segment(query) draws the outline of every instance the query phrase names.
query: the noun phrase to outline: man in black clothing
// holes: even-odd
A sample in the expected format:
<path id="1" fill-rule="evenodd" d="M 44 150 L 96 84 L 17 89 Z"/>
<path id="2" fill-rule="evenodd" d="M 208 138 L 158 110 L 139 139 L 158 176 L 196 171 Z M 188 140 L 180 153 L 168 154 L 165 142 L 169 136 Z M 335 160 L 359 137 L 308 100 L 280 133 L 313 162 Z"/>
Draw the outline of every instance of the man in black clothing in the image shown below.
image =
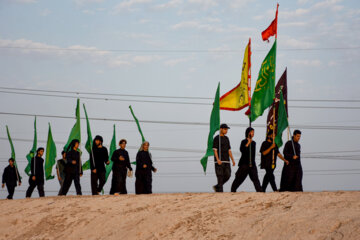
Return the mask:
<path id="1" fill-rule="evenodd" d="M 59 194 L 61 193 L 63 184 L 65 179 L 65 175 L 66 157 L 66 152 L 64 151 L 62 151 L 62 159 L 57 160 L 56 168 L 58 180 L 59 180 L 60 188 L 58 195 Z"/>
<path id="2" fill-rule="evenodd" d="M 17 185 L 17 182 L 19 182 L 19 187 L 21 184 L 21 178 L 16 167 L 14 163 L 14 159 L 12 158 L 9 159 L 9 164 L 4 170 L 4 172 L 2 178 L 2 188 L 4 188 L 6 183 L 6 185 L 7 189 L 9 194 L 8 193 L 7 199 L 13 199 L 14 192 Z"/>
<path id="3" fill-rule="evenodd" d="M 246 129 L 245 136 L 247 137 L 242 141 L 240 147 L 240 151 L 242 154 L 238 165 L 239 167 L 235 175 L 235 178 L 232 184 L 231 189 L 232 192 L 236 192 L 237 188 L 241 185 L 248 175 L 253 183 L 257 192 L 262 192 L 262 190 L 258 176 L 257 168 L 255 161 L 256 143 L 253 139 L 254 135 L 254 129 L 250 127 Z"/>
<path id="4" fill-rule="evenodd" d="M 78 195 L 82 195 L 80 182 L 80 178 L 83 174 L 83 172 L 80 159 L 80 153 L 78 150 L 79 144 L 79 140 L 75 139 L 70 143 L 68 150 L 69 148 L 69 150 L 66 154 L 66 159 L 67 161 L 65 169 L 65 178 L 62 189 L 61 193 L 58 195 L 66 195 L 72 183 L 73 180 L 74 182 L 75 187 L 77 194 Z"/>
<path id="5" fill-rule="evenodd" d="M 217 178 L 217 185 L 213 186 L 214 192 L 223 192 L 223 186 L 229 179 L 231 175 L 231 169 L 230 162 L 229 158 L 231 158 L 233 166 L 235 166 L 235 162 L 232 153 L 229 139 L 226 135 L 229 128 L 227 124 L 220 124 L 220 134 L 215 137 L 213 143 L 214 156 L 215 166 L 215 170 Z"/>
<path id="6" fill-rule="evenodd" d="M 92 153 L 90 156 L 91 178 L 91 185 L 92 195 L 99 195 L 99 193 L 103 188 L 105 181 L 106 169 L 104 163 L 108 164 L 110 163 L 107 148 L 103 146 L 103 139 L 101 136 L 97 135 L 94 140 L 93 143 Z"/>
<path id="7" fill-rule="evenodd" d="M 292 140 L 288 141 L 285 145 L 283 152 L 285 159 L 289 161 L 288 165 L 284 164 L 282 172 L 281 182 L 280 187 L 280 191 L 303 191 L 302 183 L 303 173 L 302 167 L 300 159 L 301 151 L 301 147 L 299 143 L 301 136 L 301 130 L 295 130 L 293 134 Z"/>
<path id="8" fill-rule="evenodd" d="M 126 180 L 128 169 L 129 171 L 129 175 L 132 175 L 132 168 L 131 166 L 128 152 L 125 149 L 127 142 L 125 139 L 121 139 L 119 143 L 120 148 L 113 152 L 111 159 L 113 162 L 112 170 L 113 172 L 112 184 L 110 192 L 110 194 L 127 194 L 126 184 Z"/>
<path id="9" fill-rule="evenodd" d="M 36 155 L 35 157 L 31 159 L 31 174 L 29 178 L 29 186 L 26 192 L 26 198 L 30 198 L 35 187 L 37 187 L 40 198 L 45 196 L 44 191 L 44 170 L 43 166 L 44 164 L 44 160 L 42 157 L 44 152 L 44 148 L 41 147 L 37 149 Z"/>
<path id="10" fill-rule="evenodd" d="M 274 136 L 273 131 L 269 131 L 267 134 L 267 140 L 263 142 L 260 149 L 261 157 L 261 169 L 265 169 L 266 173 L 263 179 L 262 188 L 262 189 L 265 193 L 268 183 L 269 185 L 269 182 L 274 192 L 278 191 L 275 180 L 274 171 L 276 167 L 276 161 L 278 156 L 281 159 L 286 163 L 284 164 L 288 164 L 290 163 L 286 160 L 284 158 L 279 151 L 278 148 L 274 142 Z"/>

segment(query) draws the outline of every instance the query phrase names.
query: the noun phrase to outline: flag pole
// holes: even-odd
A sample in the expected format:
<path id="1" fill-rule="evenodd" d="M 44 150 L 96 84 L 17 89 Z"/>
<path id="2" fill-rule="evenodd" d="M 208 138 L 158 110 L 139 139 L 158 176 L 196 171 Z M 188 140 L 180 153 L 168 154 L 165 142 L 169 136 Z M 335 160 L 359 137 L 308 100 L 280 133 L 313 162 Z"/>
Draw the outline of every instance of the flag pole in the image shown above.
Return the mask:
<path id="1" fill-rule="evenodd" d="M 276 128 L 275 123 L 275 117 L 276 97 L 274 97 L 273 106 L 273 144 L 275 140 L 275 132 Z M 277 41 L 277 31 L 278 15 L 278 11 L 279 3 L 277 3 L 276 16 L 276 28 L 275 41 Z M 275 167 L 275 152 L 276 151 L 272 150 L 272 169 L 276 168 Z M 276 80 L 276 68 L 274 74 Z"/>
<path id="2" fill-rule="evenodd" d="M 251 53 L 252 55 L 251 48 L 251 38 L 249 38 L 248 60 L 249 64 L 248 69 L 248 97 L 250 113 L 249 116 L 249 127 L 253 126 L 252 125 L 251 122 Z M 249 159 L 249 167 L 252 167 L 251 154 L 251 142 L 250 145 L 249 152 L 250 150 Z"/>

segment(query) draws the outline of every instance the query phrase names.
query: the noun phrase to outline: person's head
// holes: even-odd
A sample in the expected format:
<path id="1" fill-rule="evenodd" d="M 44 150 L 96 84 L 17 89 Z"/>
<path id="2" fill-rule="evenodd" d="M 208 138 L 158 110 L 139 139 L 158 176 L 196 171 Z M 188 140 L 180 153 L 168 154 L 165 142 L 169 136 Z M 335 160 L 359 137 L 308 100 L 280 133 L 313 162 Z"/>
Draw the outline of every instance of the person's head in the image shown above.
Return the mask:
<path id="1" fill-rule="evenodd" d="M 98 135 L 94 138 L 93 145 L 95 146 L 99 146 L 103 144 L 103 138 L 99 135 Z"/>
<path id="2" fill-rule="evenodd" d="M 271 129 L 267 134 L 266 140 L 271 141 L 272 141 L 274 137 L 273 132 Z"/>
<path id="3" fill-rule="evenodd" d="M 79 146 L 79 142 L 80 143 L 78 139 L 73 139 L 70 144 L 67 151 L 73 150 L 77 150 Z"/>
<path id="4" fill-rule="evenodd" d="M 149 149 L 149 143 L 150 142 L 147 141 L 143 142 L 141 146 L 140 151 L 148 151 Z"/>
<path id="5" fill-rule="evenodd" d="M 44 148 L 43 147 L 39 147 L 37 150 L 36 155 L 40 157 L 42 157 L 44 152 Z"/>
<path id="6" fill-rule="evenodd" d="M 11 167 L 14 166 L 14 162 L 15 162 L 13 158 L 11 158 L 7 161 L 9 161 L 9 164 Z"/>
<path id="7" fill-rule="evenodd" d="M 66 159 L 66 153 L 67 152 L 63 151 L 60 153 L 62 154 L 62 158 L 65 159 Z"/>
<path id="8" fill-rule="evenodd" d="M 229 128 L 230 130 L 230 127 L 226 124 L 224 123 L 220 125 L 220 134 L 225 135 L 227 134 Z"/>
<path id="9" fill-rule="evenodd" d="M 295 130 L 293 133 L 293 141 L 295 142 L 299 142 L 301 137 L 301 131 L 299 130 Z"/>
<path id="10" fill-rule="evenodd" d="M 248 138 L 252 139 L 254 136 L 254 129 L 250 127 L 248 127 L 245 132 L 245 137 Z"/>
<path id="11" fill-rule="evenodd" d="M 119 145 L 121 149 L 125 149 L 127 142 L 125 139 L 121 139 L 119 142 Z"/>

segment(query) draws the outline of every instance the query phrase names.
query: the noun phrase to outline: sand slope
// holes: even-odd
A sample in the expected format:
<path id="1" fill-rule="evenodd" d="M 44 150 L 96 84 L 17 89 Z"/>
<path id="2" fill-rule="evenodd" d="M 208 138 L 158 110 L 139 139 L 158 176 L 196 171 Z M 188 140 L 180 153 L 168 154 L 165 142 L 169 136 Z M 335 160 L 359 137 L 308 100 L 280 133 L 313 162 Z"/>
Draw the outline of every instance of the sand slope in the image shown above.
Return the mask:
<path id="1" fill-rule="evenodd" d="M 49 197 L 41 199 L 0 200 L 0 239 L 287 239 L 360 239 L 360 192 L 321 192 L 319 193 L 222 193 L 155 194 L 147 196 L 117 196 Z"/>

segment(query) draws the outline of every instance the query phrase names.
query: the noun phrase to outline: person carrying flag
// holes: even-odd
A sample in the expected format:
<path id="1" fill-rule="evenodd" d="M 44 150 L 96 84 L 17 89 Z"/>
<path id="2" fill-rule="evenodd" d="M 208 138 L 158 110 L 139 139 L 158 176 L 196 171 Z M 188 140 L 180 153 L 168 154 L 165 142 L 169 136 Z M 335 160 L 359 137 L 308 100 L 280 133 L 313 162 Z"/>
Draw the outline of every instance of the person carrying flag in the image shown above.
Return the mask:
<path id="1" fill-rule="evenodd" d="M 9 160 L 9 164 L 4 170 L 4 172 L 2 176 L 2 188 L 6 187 L 4 186 L 6 185 L 8 192 L 7 200 L 8 199 L 13 199 L 14 192 L 17 185 L 17 181 L 19 186 L 21 185 L 21 179 L 18 171 L 14 163 L 15 162 L 13 158 L 10 158 Z"/>

